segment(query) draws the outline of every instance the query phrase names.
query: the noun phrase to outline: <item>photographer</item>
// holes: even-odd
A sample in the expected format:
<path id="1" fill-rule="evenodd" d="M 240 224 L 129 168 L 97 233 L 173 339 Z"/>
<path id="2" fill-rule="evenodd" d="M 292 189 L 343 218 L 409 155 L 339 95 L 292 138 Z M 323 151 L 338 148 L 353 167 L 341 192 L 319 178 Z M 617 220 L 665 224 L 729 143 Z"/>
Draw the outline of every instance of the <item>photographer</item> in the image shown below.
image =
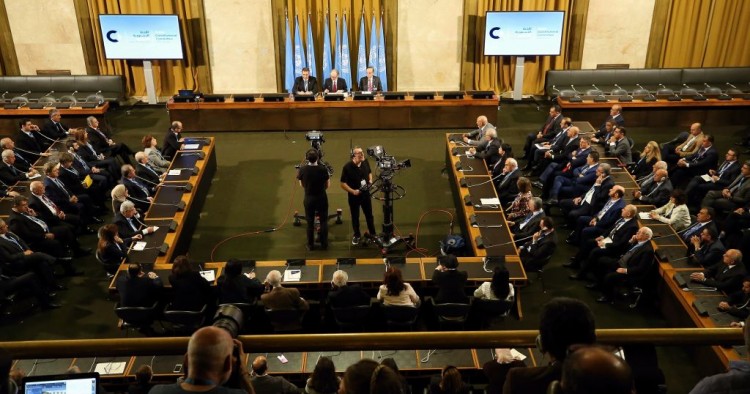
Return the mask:
<path id="1" fill-rule="evenodd" d="M 328 202 L 326 190 L 330 185 L 330 176 L 325 166 L 319 164 L 319 155 L 318 151 L 314 149 L 310 149 L 306 154 L 307 164 L 299 169 L 297 178 L 305 191 L 304 203 L 306 222 L 307 220 L 307 242 L 306 246 L 308 250 L 314 250 L 315 234 L 315 220 L 316 214 L 320 219 L 320 241 L 322 250 L 326 250 L 328 246 Z"/>
<path id="2" fill-rule="evenodd" d="M 157 394 L 173 394 L 197 392 L 204 392 L 228 394 L 255 393 L 249 378 L 249 373 L 246 363 L 246 358 L 240 341 L 232 339 L 230 335 L 226 330 L 216 327 L 204 327 L 195 332 L 190 339 L 185 359 L 187 366 L 187 376 L 182 382 L 166 385 L 157 385 L 149 392 Z M 240 389 L 235 389 L 223 387 L 233 374 L 233 370 L 237 370 L 240 375 Z M 236 347 L 237 353 L 233 355 Z"/>
<path id="3" fill-rule="evenodd" d="M 376 235 L 372 210 L 372 205 L 370 195 L 368 188 L 372 183 L 372 173 L 368 162 L 361 147 L 354 147 L 352 150 L 351 159 L 343 168 L 340 180 L 341 186 L 348 194 L 348 202 L 350 209 L 354 234 L 352 238 L 352 245 L 359 244 L 361 237 L 359 219 L 359 211 L 361 207 L 365 217 L 368 229 L 370 235 Z"/>

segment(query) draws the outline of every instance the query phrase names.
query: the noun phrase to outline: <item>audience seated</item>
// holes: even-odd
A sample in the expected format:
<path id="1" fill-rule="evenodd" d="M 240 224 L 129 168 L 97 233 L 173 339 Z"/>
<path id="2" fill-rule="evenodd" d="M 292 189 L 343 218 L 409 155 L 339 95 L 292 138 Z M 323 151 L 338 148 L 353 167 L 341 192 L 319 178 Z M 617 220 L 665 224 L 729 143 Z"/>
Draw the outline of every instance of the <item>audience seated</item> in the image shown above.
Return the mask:
<path id="1" fill-rule="evenodd" d="M 585 215 L 577 218 L 575 228 L 568 237 L 566 242 L 573 244 L 579 244 L 581 240 L 593 238 L 600 235 L 620 218 L 622 208 L 626 205 L 623 197 L 625 192 L 623 186 L 617 185 L 611 188 L 609 192 L 609 198 L 600 210 L 596 211 L 592 216 Z"/>
<path id="2" fill-rule="evenodd" d="M 216 300 L 215 294 L 208 281 L 201 276 L 199 272 L 193 270 L 186 256 L 182 255 L 175 258 L 172 264 L 172 272 L 169 279 L 172 289 L 171 305 L 170 310 L 191 311 L 199 311 L 206 305 L 215 305 Z"/>
<path id="3" fill-rule="evenodd" d="M 700 283 L 707 287 L 712 287 L 728 294 L 733 294 L 741 289 L 743 280 L 748 275 L 742 263 L 742 255 L 740 251 L 736 249 L 729 249 L 724 254 L 722 260 L 723 264 L 716 264 L 706 269 L 702 272 L 695 272 L 690 274 L 691 281 Z"/>
<path id="4" fill-rule="evenodd" d="M 570 164 L 571 166 L 566 172 L 565 168 L 559 175 L 555 177 L 549 190 L 547 191 L 547 184 L 543 185 L 542 198 L 548 192 L 549 199 L 545 202 L 545 205 L 553 206 L 558 204 L 558 199 L 573 197 L 584 193 L 597 181 L 600 155 L 599 152 L 591 151 L 586 155 L 585 162 L 573 168 L 573 160 Z M 580 161 L 575 162 L 580 164 Z"/>
<path id="5" fill-rule="evenodd" d="M 542 199 L 548 198 L 551 191 L 556 182 L 556 178 L 561 177 L 568 179 L 574 178 L 574 171 L 578 168 L 587 165 L 587 157 L 591 151 L 590 140 L 586 137 L 579 139 L 579 146 L 565 156 L 561 157 L 558 156 L 555 161 L 550 162 L 548 166 L 541 173 L 538 180 L 533 183 L 534 186 L 542 190 Z"/>
<path id="6" fill-rule="evenodd" d="M 217 285 L 219 296 L 219 304 L 234 303 L 239 303 L 252 304 L 264 293 L 264 285 L 257 279 L 254 271 L 244 274 L 242 271 L 242 261 L 235 259 L 230 259 L 226 264 L 222 274 L 217 281 Z"/>
<path id="7" fill-rule="evenodd" d="M 493 177 L 495 180 L 495 186 L 497 194 L 502 206 L 506 206 L 514 200 L 519 191 L 517 187 L 517 182 L 520 175 L 520 171 L 518 168 L 518 164 L 516 160 L 512 158 L 507 158 L 501 173 Z"/>
<path id="8" fill-rule="evenodd" d="M 525 156 L 520 159 L 529 160 L 533 158 L 531 151 L 535 143 L 541 143 L 550 141 L 556 135 L 561 131 L 562 111 L 558 105 L 552 105 L 549 110 L 549 115 L 545 123 L 537 132 L 531 133 L 526 136 L 526 141 L 524 147 Z"/>
<path id="9" fill-rule="evenodd" d="M 606 203 L 609 198 L 609 191 L 615 185 L 610 176 L 611 167 L 606 163 L 602 163 L 597 166 L 596 173 L 597 177 L 592 186 L 587 191 L 572 198 L 559 201 L 559 206 L 568 225 L 572 227 L 580 216 L 590 216 L 594 213 L 599 211 Z"/>
<path id="10" fill-rule="evenodd" d="M 105 156 L 104 153 L 97 151 L 89 141 L 87 132 L 83 129 L 71 129 L 70 136 L 73 137 L 78 146 L 72 145 L 76 153 L 86 162 L 88 166 L 100 168 L 104 170 L 109 174 L 113 176 L 119 173 L 119 164 L 114 158 Z"/>
<path id="11" fill-rule="evenodd" d="M 153 200 L 153 195 L 156 189 L 155 185 L 148 184 L 137 177 L 134 167 L 128 164 L 122 166 L 121 173 L 122 174 L 121 183 L 127 188 L 130 198 L 142 212 L 146 212 Z"/>
<path id="12" fill-rule="evenodd" d="M 406 379 L 402 374 L 400 374 L 398 366 L 394 359 L 390 357 L 382 359 L 380 364 L 385 366 L 389 368 L 397 375 L 398 379 L 401 383 L 401 394 L 411 394 L 412 392 L 411 388 Z"/>
<path id="13" fill-rule="evenodd" d="M 483 282 L 474 292 L 474 297 L 478 299 L 495 300 L 504 300 L 508 302 L 514 301 L 515 297 L 515 290 L 513 285 L 510 281 L 510 275 L 507 268 L 498 266 L 494 268 L 491 282 Z"/>
<path id="14" fill-rule="evenodd" d="M 740 175 L 736 178 L 725 188 L 721 190 L 713 190 L 708 192 L 700 204 L 705 207 L 712 207 L 718 214 L 723 216 L 736 209 L 744 206 L 750 199 L 750 161 L 746 161 L 742 166 Z"/>
<path id="15" fill-rule="evenodd" d="M 6 275 L 13 276 L 21 276 L 29 272 L 34 273 L 41 282 L 42 286 L 48 291 L 63 290 L 63 286 L 58 284 L 54 274 L 53 266 L 55 262 L 55 258 L 47 254 L 31 250 L 23 239 L 16 234 L 9 232 L 9 228 L 3 219 L 0 219 L 0 263 Z"/>
<path id="16" fill-rule="evenodd" d="M 669 201 L 664 205 L 656 209 L 649 212 L 650 217 L 663 223 L 668 224 L 677 232 L 681 232 L 689 227 L 691 223 L 690 213 L 686 204 L 687 194 L 678 188 L 672 191 Z"/>
<path id="17" fill-rule="evenodd" d="M 144 151 L 148 156 L 149 160 L 151 164 L 159 169 L 162 173 L 167 171 L 171 163 L 167 160 L 166 160 L 157 146 L 158 142 L 153 136 L 149 134 L 143 137 L 142 144 Z"/>
<path id="18" fill-rule="evenodd" d="M 153 372 L 152 368 L 148 365 L 143 364 L 135 372 L 135 382 L 128 386 L 127 394 L 148 394 L 153 386 L 151 380 L 153 376 Z"/>
<path id="19" fill-rule="evenodd" d="M 725 161 L 716 170 L 710 169 L 705 173 L 695 175 L 690 181 L 685 190 L 688 197 L 688 205 L 697 209 L 701 201 L 709 191 L 716 190 L 721 190 L 729 186 L 737 177 L 740 173 L 741 167 L 739 160 L 739 155 L 735 149 L 729 149 L 725 156 Z"/>
<path id="20" fill-rule="evenodd" d="M 629 165 L 632 161 L 632 148 L 629 141 L 626 136 L 627 130 L 622 126 L 616 126 L 607 146 L 605 146 L 605 151 L 609 152 L 609 156 L 619 159 L 622 164 Z"/>
<path id="21" fill-rule="evenodd" d="M 486 389 L 486 394 L 502 394 L 504 385 L 508 371 L 512 368 L 521 367 L 526 367 L 526 363 L 513 354 L 509 348 L 496 348 L 494 351 L 494 355 L 493 359 L 485 363 L 482 368 L 485 376 L 488 381 L 488 385 Z"/>
<path id="22" fill-rule="evenodd" d="M 692 253 L 690 240 L 692 236 L 700 234 L 703 228 L 708 228 L 716 232 L 717 228 L 713 219 L 715 215 L 713 208 L 703 206 L 698 213 L 696 217 L 696 222 L 695 222 L 681 233 L 682 240 L 688 245 L 688 250 Z"/>
<path id="23" fill-rule="evenodd" d="M 114 142 L 110 136 L 99 128 L 99 121 L 93 116 L 86 117 L 87 125 L 86 130 L 91 143 L 97 151 L 104 153 L 108 157 L 116 157 L 123 163 L 132 163 L 132 158 L 133 152 L 126 144 Z"/>
<path id="24" fill-rule="evenodd" d="M 563 364 L 560 391 L 553 391 L 552 394 L 592 394 L 597 393 L 620 394 L 631 394 L 635 392 L 633 374 L 629 365 L 622 359 L 609 350 L 596 346 L 583 346 L 575 350 L 568 356 Z"/>
<path id="25" fill-rule="evenodd" d="M 301 392 L 297 387 L 281 376 L 268 375 L 268 368 L 266 356 L 257 356 L 252 363 L 252 376 L 250 381 L 256 394 L 296 394 Z"/>
<path id="26" fill-rule="evenodd" d="M 709 228 L 704 228 L 699 235 L 693 235 L 690 240 L 691 248 L 689 248 L 695 252 L 689 255 L 688 262 L 692 264 L 701 266 L 707 268 L 714 266 L 721 261 L 726 249 L 722 242 L 717 238 L 718 236 L 715 231 Z"/>
<path id="27" fill-rule="evenodd" d="M 650 205 L 661 206 L 667 203 L 673 190 L 673 185 L 669 178 L 667 170 L 659 169 L 654 174 L 653 180 L 642 185 L 640 189 L 633 191 L 634 202 L 640 203 L 643 205 Z"/>
<path id="28" fill-rule="evenodd" d="M 742 287 L 741 291 L 735 292 L 729 295 L 729 301 L 722 301 L 717 305 L 717 309 L 727 313 L 740 320 L 746 320 L 750 315 L 750 277 L 745 277 L 742 283 Z"/>
<path id="29" fill-rule="evenodd" d="M 555 163 L 554 168 L 567 163 L 571 156 L 579 149 L 581 140 L 579 127 L 571 126 L 569 122 L 564 129 L 565 132 L 564 137 L 559 139 L 552 144 L 550 148 L 541 153 L 537 151 L 539 158 L 531 169 L 532 175 L 540 175 Z"/>
<path id="30" fill-rule="evenodd" d="M 640 155 L 639 160 L 628 165 L 628 171 L 637 179 L 648 175 L 652 170 L 653 165 L 657 162 L 661 160 L 661 155 L 657 141 L 649 141 L 644 148 Z"/>
<path id="31" fill-rule="evenodd" d="M 421 303 L 419 297 L 410 284 L 403 281 L 401 270 L 396 267 L 390 266 L 385 272 L 383 284 L 379 288 L 377 299 L 385 305 L 410 306 L 417 306 Z"/>
<path id="32" fill-rule="evenodd" d="M 584 239 L 580 244 L 577 254 L 571 258 L 569 263 L 562 265 L 569 268 L 579 269 L 579 272 L 568 277 L 574 280 L 583 280 L 587 279 L 589 273 L 593 271 L 599 258 L 604 256 L 617 257 L 623 254 L 626 250 L 630 241 L 638 230 L 637 217 L 637 206 L 630 204 L 622 209 L 620 219 L 605 230 L 602 234 L 595 238 Z"/>
<path id="33" fill-rule="evenodd" d="M 348 367 L 345 372 L 339 390 L 339 394 L 398 394 L 402 393 L 402 384 L 399 376 L 392 370 L 388 366 L 380 364 L 370 359 L 363 359 Z"/>
<path id="34" fill-rule="evenodd" d="M 430 394 L 469 394 L 472 388 L 464 382 L 458 369 L 455 366 L 449 365 L 442 369 L 440 377 L 433 377 L 430 382 L 429 391 Z"/>
<path id="35" fill-rule="evenodd" d="M 120 211 L 114 218 L 114 223 L 118 228 L 118 233 L 122 239 L 134 238 L 138 235 L 144 236 L 155 232 L 155 226 L 144 226 L 146 225 L 139 220 L 140 214 L 137 213 L 135 206 L 132 201 L 124 201 L 120 206 Z"/>
<path id="36" fill-rule="evenodd" d="M 7 185 L 12 185 L 18 182 L 21 182 L 33 179 L 38 176 L 38 171 L 32 168 L 28 171 L 22 171 L 15 166 L 15 154 L 11 149 L 2 150 L 2 164 L 0 164 L 0 181 Z"/>
<path id="37" fill-rule="evenodd" d="M 18 150 L 29 155 L 29 157 L 25 157 L 26 160 L 33 163 L 41 157 L 50 155 L 48 153 L 44 153 L 48 148 L 50 146 L 51 142 L 41 134 L 38 126 L 34 124 L 31 119 L 23 118 L 19 121 L 19 132 L 15 138 L 15 149 L 10 147 L 10 145 L 4 146 L 1 148 L 4 150 L 9 149 Z"/>
<path id="38" fill-rule="evenodd" d="M 333 273 L 331 284 L 332 284 L 332 290 L 328 293 L 327 300 L 327 304 L 332 308 L 343 308 L 364 305 L 369 305 L 371 300 L 370 296 L 363 290 L 359 284 L 348 284 L 348 274 L 342 270 L 338 270 Z"/>
<path id="39" fill-rule="evenodd" d="M 678 136 L 673 142 L 681 140 L 684 141 L 675 146 L 669 143 L 665 144 L 662 151 L 662 159 L 671 166 L 675 166 L 679 159 L 687 157 L 695 153 L 701 147 L 704 136 L 702 131 L 702 127 L 700 123 L 693 123 L 690 128 L 689 134 L 685 137 L 687 138 L 682 140 L 682 136 Z"/>
<path id="40" fill-rule="evenodd" d="M 543 204 L 541 199 L 537 197 L 534 197 L 529 200 L 528 204 L 529 212 L 526 216 L 515 221 L 508 221 L 514 241 L 518 247 L 529 239 L 539 230 L 539 224 L 541 220 L 545 215 L 543 208 Z"/>
<path id="41" fill-rule="evenodd" d="M 468 276 L 467 271 L 458 271 L 458 260 L 455 255 L 450 254 L 443 256 L 437 258 L 438 263 L 432 274 L 432 283 L 438 288 L 437 293 L 434 298 L 435 304 L 450 303 L 460 303 L 467 304 L 469 300 L 464 291 Z"/>
<path id="42" fill-rule="evenodd" d="M 618 258 L 603 256 L 597 260 L 594 272 L 597 279 L 597 283 L 587 288 L 598 289 L 603 293 L 596 302 L 607 303 L 612 302 L 616 289 L 620 286 L 642 286 L 646 281 L 647 276 L 651 273 L 651 268 L 655 264 L 652 245 L 650 241 L 653 235 L 652 229 L 642 226 L 636 233 L 631 240 L 628 250 Z"/>
<path id="43" fill-rule="evenodd" d="M 267 293 L 261 295 L 261 301 L 266 309 L 275 310 L 282 310 L 295 309 L 306 312 L 309 308 L 307 301 L 300 296 L 299 290 L 293 287 L 286 288 L 281 285 L 282 277 L 281 273 L 277 270 L 273 270 L 268 273 L 265 281 L 265 285 L 271 287 Z"/>
<path id="44" fill-rule="evenodd" d="M 545 216 L 540 220 L 539 231 L 534 233 L 531 239 L 525 242 L 519 249 L 519 256 L 524 268 L 528 272 L 538 271 L 543 268 L 552 256 L 556 249 L 557 245 L 557 238 L 552 217 Z"/>
<path id="45" fill-rule="evenodd" d="M 128 194 L 127 189 L 123 184 L 118 184 L 111 190 L 112 208 L 114 214 L 116 215 L 120 213 L 120 207 L 122 203 L 128 199 Z"/>
<path id="46" fill-rule="evenodd" d="M 684 187 L 691 178 L 708 173 L 716 170 L 718 159 L 718 153 L 716 149 L 713 145 L 714 139 L 713 135 L 705 135 L 702 141 L 700 148 L 694 153 L 678 160 L 676 164 L 676 168 L 672 171 L 672 183 L 677 187 Z"/>
<path id="47" fill-rule="evenodd" d="M 108 224 L 101 227 L 98 233 L 97 256 L 99 260 L 108 274 L 114 275 L 123 261 L 128 261 L 128 257 L 127 252 L 130 245 L 133 241 L 141 239 L 142 235 L 137 233 L 133 238 L 127 238 L 123 240 L 118 234 L 117 226 L 113 224 Z"/>
<path id="48" fill-rule="evenodd" d="M 468 150 L 467 154 L 472 155 L 476 158 L 485 160 L 487 168 L 492 168 L 496 162 L 500 160 L 500 156 L 499 151 L 503 141 L 497 138 L 497 131 L 493 128 L 487 128 L 484 138 L 487 143 L 472 147 Z"/>
<path id="49" fill-rule="evenodd" d="M 305 394 L 337 394 L 340 384 L 340 379 L 336 374 L 335 366 L 332 360 L 328 357 L 320 357 L 317 362 L 313 371 L 313 372 L 307 380 L 304 390 Z"/>

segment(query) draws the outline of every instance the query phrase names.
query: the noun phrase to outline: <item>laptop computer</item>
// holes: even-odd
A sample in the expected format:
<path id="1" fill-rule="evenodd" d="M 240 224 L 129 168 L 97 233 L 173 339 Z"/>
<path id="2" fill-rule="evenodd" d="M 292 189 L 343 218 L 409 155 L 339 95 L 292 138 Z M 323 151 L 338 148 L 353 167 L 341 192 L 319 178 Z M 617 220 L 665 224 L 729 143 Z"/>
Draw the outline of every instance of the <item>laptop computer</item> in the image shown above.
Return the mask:
<path id="1" fill-rule="evenodd" d="M 57 375 L 35 376 L 28 376 L 23 378 L 21 393 L 28 394 L 58 393 L 96 394 L 99 381 L 99 373 L 92 373 L 66 374 Z"/>

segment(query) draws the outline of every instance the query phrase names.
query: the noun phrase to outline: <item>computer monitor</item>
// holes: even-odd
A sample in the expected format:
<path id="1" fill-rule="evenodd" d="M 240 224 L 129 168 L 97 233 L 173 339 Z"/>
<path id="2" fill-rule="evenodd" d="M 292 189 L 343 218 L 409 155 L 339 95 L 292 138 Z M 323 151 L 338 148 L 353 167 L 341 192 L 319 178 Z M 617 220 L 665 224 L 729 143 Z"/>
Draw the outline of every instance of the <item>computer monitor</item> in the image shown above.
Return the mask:
<path id="1" fill-rule="evenodd" d="M 22 384 L 22 393 L 29 394 L 55 393 L 58 394 L 96 394 L 99 381 L 99 373 L 92 373 L 64 374 L 61 375 L 31 376 L 24 377 Z"/>

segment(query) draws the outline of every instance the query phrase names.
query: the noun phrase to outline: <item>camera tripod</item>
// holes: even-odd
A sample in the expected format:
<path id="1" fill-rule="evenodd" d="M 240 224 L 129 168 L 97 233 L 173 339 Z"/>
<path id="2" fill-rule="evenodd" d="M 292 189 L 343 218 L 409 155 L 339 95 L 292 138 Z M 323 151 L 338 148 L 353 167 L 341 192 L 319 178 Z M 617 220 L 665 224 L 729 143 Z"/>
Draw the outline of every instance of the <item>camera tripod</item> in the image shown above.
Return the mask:
<path id="1" fill-rule="evenodd" d="M 411 234 L 405 237 L 394 234 L 394 225 L 393 221 L 394 213 L 393 201 L 405 197 L 405 189 L 393 183 L 391 179 L 393 175 L 391 171 L 386 171 L 379 176 L 370 188 L 370 192 L 373 199 L 383 201 L 383 232 L 378 235 L 370 235 L 368 240 L 378 245 L 384 258 L 394 248 L 403 242 L 409 250 L 414 248 L 414 238 Z M 383 194 L 377 197 L 378 192 Z"/>

